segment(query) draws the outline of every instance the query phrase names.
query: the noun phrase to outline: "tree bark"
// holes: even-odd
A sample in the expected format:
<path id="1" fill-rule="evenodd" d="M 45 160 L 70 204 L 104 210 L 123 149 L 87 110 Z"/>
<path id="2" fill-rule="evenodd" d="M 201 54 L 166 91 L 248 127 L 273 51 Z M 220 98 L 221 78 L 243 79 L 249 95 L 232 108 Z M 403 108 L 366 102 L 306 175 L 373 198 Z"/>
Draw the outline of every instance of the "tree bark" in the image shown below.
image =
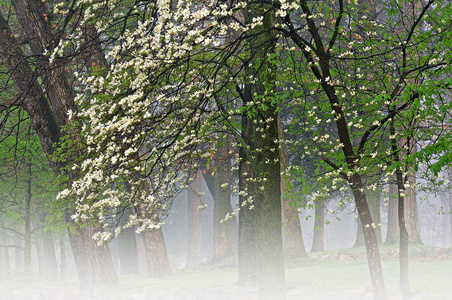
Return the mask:
<path id="1" fill-rule="evenodd" d="M 400 241 L 400 229 L 398 223 L 398 192 L 397 183 L 390 183 L 389 187 L 388 220 L 387 233 L 385 241 L 385 245 L 390 245 L 395 244 Z M 397 179 L 393 178 L 395 180 Z"/>
<path id="2" fill-rule="evenodd" d="M 199 171 L 195 174 L 193 182 L 190 185 L 188 191 L 188 236 L 187 257 L 186 268 L 195 268 L 199 266 L 202 262 L 202 211 L 200 207 L 202 203 L 200 194 L 201 192 L 200 172 Z"/>
<path id="3" fill-rule="evenodd" d="M 120 275 L 139 274 L 138 257 L 136 237 L 135 229 L 132 227 L 123 229 L 121 233 L 118 238 L 119 247 L 120 267 Z M 119 225 L 122 226 L 126 225 L 129 217 L 133 211 L 132 209 L 125 209 L 123 214 L 119 222 Z"/>
<path id="4" fill-rule="evenodd" d="M 241 144 L 239 148 L 239 220 L 238 243 L 238 267 L 239 271 L 238 280 L 238 285 L 254 285 L 257 283 L 256 264 L 255 226 L 255 211 L 252 207 L 252 202 L 250 202 L 254 197 L 254 185 L 253 181 L 254 175 L 250 160 L 245 149 L 246 145 Z M 242 131 L 241 138 L 249 145 L 252 135 L 252 121 L 246 116 L 242 116 Z M 247 97 L 251 93 L 249 85 L 245 85 L 245 94 Z"/>
<path id="5" fill-rule="evenodd" d="M 422 243 L 420 235 L 420 230 L 417 205 L 417 199 L 416 192 L 414 187 L 416 182 L 416 177 L 413 171 L 411 169 L 408 173 L 408 180 L 409 184 L 413 187 L 406 188 L 405 193 L 406 197 L 405 204 L 405 213 L 404 217 L 406 221 L 406 228 L 408 232 L 408 236 L 409 242 L 414 243 Z"/>
<path id="6" fill-rule="evenodd" d="M 230 220 L 225 220 L 228 214 L 230 214 L 232 209 L 230 201 L 231 193 L 231 189 L 230 185 L 231 179 L 231 164 L 229 151 L 230 147 L 228 138 L 226 141 L 219 141 L 220 144 L 215 154 L 214 161 L 215 172 L 214 177 L 214 196 L 213 237 L 213 251 L 212 262 L 218 262 L 227 257 L 233 255 L 231 233 L 231 227 Z"/>
<path id="7" fill-rule="evenodd" d="M 66 78 L 63 67 L 51 66 L 47 58 L 43 54 L 45 49 L 49 46 L 54 34 L 51 24 L 46 18 L 49 14 L 41 1 L 21 0 L 14 0 L 13 4 L 19 21 L 25 32 L 31 50 L 38 62 L 36 70 L 41 72 L 43 85 L 44 85 L 51 104 L 50 106 L 38 83 L 36 74 L 29 65 L 25 63 L 25 56 L 10 30 L 8 25 L 2 16 L 0 23 L 1 31 L 0 36 L 1 54 L 5 60 L 8 68 L 15 71 L 11 75 L 21 95 L 21 101 L 17 104 L 23 107 L 30 117 L 32 126 L 36 131 L 41 141 L 42 146 L 49 159 L 51 165 L 57 174 L 64 165 L 52 161 L 51 156 L 59 139 L 62 126 L 68 123 L 68 112 L 76 110 L 73 91 Z M 111 284 L 116 282 L 116 275 L 110 265 L 111 259 L 107 246 L 97 247 L 90 237 L 94 232 L 87 229 L 78 229 L 78 235 L 69 232 L 71 243 L 75 248 L 73 250 L 75 261 L 83 264 L 77 266 L 80 280 L 86 279 L 88 282 L 80 282 L 81 287 L 91 287 L 100 282 Z M 99 267 L 100 271 L 92 264 L 88 262 L 91 260 L 97 263 L 103 263 L 107 264 Z M 71 211 L 66 209 L 66 218 L 69 224 Z M 94 255 L 91 258 L 76 257 L 77 255 Z M 102 278 L 96 278 L 92 276 L 102 276 Z M 90 247 L 90 249 L 81 249 L 84 247 Z M 71 225 L 78 227 L 77 223 Z M 87 271 L 88 275 L 82 274 Z"/>
<path id="8" fill-rule="evenodd" d="M 324 213 L 325 209 L 324 205 L 324 201 L 318 201 L 316 204 L 315 208 L 315 212 L 314 229 L 313 242 L 311 252 L 319 252 L 324 251 Z"/>
<path id="9" fill-rule="evenodd" d="M 32 269 L 31 244 L 31 211 L 32 189 L 32 167 L 29 162 L 27 165 L 27 192 L 25 202 L 24 230 L 24 240 L 25 244 L 24 249 L 24 265 L 26 276 L 31 276 Z"/>
<path id="10" fill-rule="evenodd" d="M 64 236 L 62 235 L 60 238 L 59 243 L 60 241 L 60 280 L 64 280 L 66 276 L 67 267 L 66 250 L 66 245 Z"/>
<path id="11" fill-rule="evenodd" d="M 8 240 L 7 236 L 4 232 L 0 232 L 0 244 L 4 245 L 5 247 L 0 246 L 0 274 L 8 271 L 11 269 L 9 251 L 7 246 L 9 241 Z"/>
<path id="12" fill-rule="evenodd" d="M 279 151 L 281 163 L 281 191 L 282 211 L 283 233 L 283 243 L 285 259 L 289 260 L 300 257 L 307 257 L 306 249 L 305 249 L 300 221 L 297 208 L 292 206 L 293 188 L 292 178 L 290 175 L 285 173 L 289 165 L 289 157 L 286 144 L 283 142 L 284 138 L 284 134 L 280 116 L 278 113 L 278 135 L 280 143 Z"/>
<path id="13" fill-rule="evenodd" d="M 161 277 L 171 275 L 172 273 L 168 258 L 166 246 L 162 230 L 160 227 L 156 229 L 148 229 L 144 230 L 141 234 L 144 243 L 146 260 L 148 268 L 148 275 L 155 277 Z M 138 204 L 135 209 L 139 217 L 149 219 L 156 223 L 159 223 L 159 219 L 157 211 L 149 211 L 145 208 Z"/>
<path id="14" fill-rule="evenodd" d="M 281 193 L 281 176 L 280 157 L 278 149 L 279 145 L 278 126 L 278 110 L 275 103 L 265 97 L 271 97 L 274 90 L 276 75 L 275 67 L 268 60 L 268 55 L 275 52 L 276 32 L 271 29 L 275 26 L 274 13 L 270 11 L 271 5 L 261 1 L 250 6 L 245 20 L 250 23 L 253 18 L 263 16 L 263 22 L 261 26 L 257 26 L 250 34 L 256 33 L 257 37 L 249 39 L 250 58 L 249 62 L 255 69 L 252 74 L 254 78 L 259 79 L 252 85 L 250 97 L 254 101 L 262 101 L 263 107 L 254 104 L 255 113 L 252 118 L 255 127 L 252 131 L 252 137 L 250 151 L 255 183 L 254 189 L 255 227 L 256 263 L 258 294 L 259 299 L 286 299 L 284 260 L 282 240 Z"/>

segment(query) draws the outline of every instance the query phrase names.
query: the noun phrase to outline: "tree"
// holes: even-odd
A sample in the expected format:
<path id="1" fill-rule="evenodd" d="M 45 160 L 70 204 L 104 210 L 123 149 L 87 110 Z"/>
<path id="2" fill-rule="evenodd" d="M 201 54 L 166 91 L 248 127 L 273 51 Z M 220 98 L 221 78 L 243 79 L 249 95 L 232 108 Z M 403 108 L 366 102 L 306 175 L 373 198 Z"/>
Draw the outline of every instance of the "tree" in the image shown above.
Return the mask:
<path id="1" fill-rule="evenodd" d="M 21 107 L 28 115 L 31 121 L 31 125 L 39 137 L 42 147 L 46 154 L 52 167 L 56 173 L 60 172 L 66 163 L 59 163 L 52 159 L 53 154 L 60 137 L 63 126 L 68 123 L 69 111 L 76 111 L 73 100 L 74 94 L 72 88 L 69 84 L 63 66 L 51 65 L 49 57 L 43 55 L 46 51 L 55 41 L 56 32 L 48 20 L 51 14 L 47 11 L 47 7 L 41 2 L 31 1 L 12 1 L 16 16 L 24 31 L 23 33 L 30 48 L 31 54 L 35 59 L 36 64 L 28 64 L 27 57 L 5 19 L 0 16 L 0 25 L 1 55 L 3 60 L 18 91 L 17 96 L 7 107 Z M 78 236 L 69 230 L 70 238 L 82 288 L 89 288 L 103 280 L 105 284 L 115 283 L 115 275 L 110 255 L 106 246 L 97 248 L 91 238 L 89 226 L 83 229 L 78 227 Z M 73 224 L 69 208 L 66 215 L 67 222 Z M 41 82 L 46 91 L 45 95 L 39 82 Z"/>

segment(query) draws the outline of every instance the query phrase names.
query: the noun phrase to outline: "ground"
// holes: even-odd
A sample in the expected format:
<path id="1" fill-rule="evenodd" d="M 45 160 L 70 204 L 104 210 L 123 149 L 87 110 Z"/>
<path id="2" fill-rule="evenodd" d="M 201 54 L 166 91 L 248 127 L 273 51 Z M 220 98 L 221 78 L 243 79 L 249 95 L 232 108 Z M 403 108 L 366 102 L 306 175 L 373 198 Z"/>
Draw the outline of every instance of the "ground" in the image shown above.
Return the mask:
<path id="1" fill-rule="evenodd" d="M 254 288 L 236 286 L 237 269 L 227 264 L 221 267 L 206 264 L 197 270 L 189 271 L 179 270 L 171 277 L 158 279 L 141 276 L 121 276 L 119 286 L 112 288 L 100 288 L 87 295 L 79 295 L 75 278 L 56 283 L 42 282 L 36 279 L 32 282 L 25 283 L 13 275 L 0 277 L 0 300 L 73 300 L 78 299 L 89 300 L 100 299 L 117 300 L 174 299 L 187 300 L 196 299 L 215 300 L 219 299 L 244 300 L 258 299 Z M 288 299 L 335 299 L 373 299 L 370 287 L 370 278 L 363 248 L 309 254 L 310 258 L 297 260 L 287 264 L 286 275 Z M 411 247 L 410 258 L 410 282 L 412 294 L 411 299 L 452 299 L 452 250 L 418 245 Z M 398 289 L 398 269 L 397 250 L 393 247 L 382 247 L 381 252 L 386 284 L 390 299 L 401 299 Z"/>

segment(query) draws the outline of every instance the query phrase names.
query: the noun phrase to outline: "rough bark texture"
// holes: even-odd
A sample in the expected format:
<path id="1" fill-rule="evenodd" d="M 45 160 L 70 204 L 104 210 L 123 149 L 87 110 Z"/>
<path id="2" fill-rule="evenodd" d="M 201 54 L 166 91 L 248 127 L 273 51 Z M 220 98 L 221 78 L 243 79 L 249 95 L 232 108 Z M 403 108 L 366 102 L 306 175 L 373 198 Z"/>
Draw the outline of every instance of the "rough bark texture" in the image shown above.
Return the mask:
<path id="1" fill-rule="evenodd" d="M 254 18 L 263 16 L 263 25 L 255 27 L 255 33 L 259 34 L 249 40 L 250 58 L 250 63 L 256 68 L 253 77 L 258 79 L 251 89 L 251 97 L 256 101 L 263 101 L 265 108 L 258 105 L 254 105 L 255 112 L 253 118 L 253 124 L 256 120 L 255 128 L 252 132 L 251 151 L 251 162 L 256 182 L 254 190 L 255 196 L 253 203 L 255 208 L 255 227 L 256 263 L 258 294 L 260 299 L 286 299 L 286 294 L 283 247 L 282 243 L 281 194 L 281 185 L 280 160 L 277 140 L 279 139 L 278 132 L 278 116 L 276 104 L 264 97 L 271 96 L 274 87 L 276 76 L 275 68 L 267 59 L 268 55 L 275 52 L 276 34 L 272 29 L 275 25 L 273 12 L 268 12 L 272 6 L 262 0 L 250 6 L 246 18 L 248 23 Z"/>
<path id="2" fill-rule="evenodd" d="M 162 230 L 161 227 L 157 229 L 147 229 L 141 233 L 144 243 L 146 260 L 148 268 L 148 275 L 155 277 L 159 277 L 171 275 L 172 273 L 168 258 L 166 246 Z M 153 220 L 155 223 L 159 223 L 159 218 L 157 212 L 147 210 L 139 205 L 135 207 L 137 214 L 140 218 L 145 218 Z"/>
<path id="3" fill-rule="evenodd" d="M 110 286 L 114 286 L 118 283 L 112 259 L 110 253 L 106 244 L 98 246 L 95 241 L 91 238 L 95 232 L 100 230 L 100 228 L 93 226 L 88 226 L 81 228 L 72 222 L 74 221 L 67 214 L 66 221 L 73 226 L 75 232 L 68 230 L 70 242 L 79 278 L 80 287 L 83 293 L 88 291 L 100 285 Z"/>
<path id="4" fill-rule="evenodd" d="M 226 216 L 231 213 L 231 205 L 230 201 L 231 193 L 231 189 L 230 185 L 231 179 L 231 164 L 229 152 L 229 140 L 224 141 L 219 141 L 220 145 L 219 145 L 214 158 L 214 165 L 215 169 L 214 180 L 214 199 L 213 234 L 213 251 L 212 262 L 218 262 L 227 257 L 233 255 L 232 246 L 230 219 L 225 221 Z"/>
<path id="5" fill-rule="evenodd" d="M 281 191 L 282 211 L 283 233 L 283 243 L 285 259 L 291 259 L 301 257 L 307 257 L 306 249 L 305 249 L 300 221 L 297 208 L 292 206 L 292 198 L 293 194 L 292 179 L 290 175 L 285 173 L 289 165 L 289 157 L 286 144 L 281 142 L 279 150 L 281 165 Z M 278 134 L 280 141 L 284 140 L 284 134 L 280 116 L 278 113 Z"/>
<path id="6" fill-rule="evenodd" d="M 318 201 L 316 204 L 315 210 L 314 231 L 313 238 L 313 242 L 311 250 L 311 252 L 317 252 L 324 251 L 324 216 L 325 212 L 324 201 Z"/>
<path id="7" fill-rule="evenodd" d="M 197 172 L 192 183 L 190 185 L 188 189 L 188 196 L 187 200 L 188 208 L 188 236 L 187 255 L 186 268 L 196 268 L 201 264 L 202 260 L 202 211 L 199 207 L 202 205 L 201 196 L 201 183 L 200 172 Z"/>
<path id="8" fill-rule="evenodd" d="M 240 205 L 239 218 L 238 245 L 238 267 L 239 271 L 238 282 L 239 285 L 253 285 L 257 283 L 256 266 L 256 259 L 255 255 L 256 251 L 255 240 L 255 210 L 250 208 L 251 204 L 247 201 L 251 198 L 254 198 L 254 184 L 251 179 L 255 177 L 251 165 L 250 158 L 248 157 L 243 144 L 239 149 L 239 190 L 244 193 L 239 195 L 239 207 Z M 245 116 L 242 116 L 242 137 L 245 142 L 249 144 L 252 134 L 252 124 L 250 119 Z M 250 89 L 249 85 L 246 85 L 245 90 L 245 96 L 250 96 Z"/>
<path id="9" fill-rule="evenodd" d="M 120 275 L 139 274 L 137 247 L 135 228 L 129 227 L 130 228 L 123 229 L 121 233 L 118 238 L 119 249 L 120 265 Z M 127 222 L 129 217 L 133 211 L 132 209 L 126 209 L 119 223 L 120 226 L 124 226 Z"/>

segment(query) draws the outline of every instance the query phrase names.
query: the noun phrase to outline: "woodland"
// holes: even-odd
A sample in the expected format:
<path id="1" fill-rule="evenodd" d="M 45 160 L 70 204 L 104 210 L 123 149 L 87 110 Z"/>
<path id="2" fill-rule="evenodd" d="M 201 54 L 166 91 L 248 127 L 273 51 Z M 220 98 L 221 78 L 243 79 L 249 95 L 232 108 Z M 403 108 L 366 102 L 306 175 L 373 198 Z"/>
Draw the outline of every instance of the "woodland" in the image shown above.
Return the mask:
<path id="1" fill-rule="evenodd" d="M 104 289 L 114 289 L 143 279 L 157 288 L 140 299 L 317 299 L 293 292 L 300 286 L 327 288 L 328 274 L 311 277 L 330 260 L 342 286 L 361 286 L 361 277 L 366 279 L 364 295 L 330 295 L 330 299 L 421 299 L 418 282 L 433 286 L 444 279 L 451 279 L 452 217 L 451 163 L 452 13 L 450 0 L 187 0 L 1 0 L 0 11 L 0 299 L 32 299 L 14 293 L 12 279 L 27 285 L 76 283 L 76 294 L 43 299 L 113 299 Z M 202 295 L 164 294 L 173 285 L 183 286 L 190 276 L 205 284 Z M 226 295 L 209 294 L 207 282 L 228 282 Z M 432 266 L 436 280 L 410 279 Z M 361 261 L 365 275 L 352 270 L 344 261 Z M 435 294 L 440 300 L 452 296 L 446 289 Z"/>

